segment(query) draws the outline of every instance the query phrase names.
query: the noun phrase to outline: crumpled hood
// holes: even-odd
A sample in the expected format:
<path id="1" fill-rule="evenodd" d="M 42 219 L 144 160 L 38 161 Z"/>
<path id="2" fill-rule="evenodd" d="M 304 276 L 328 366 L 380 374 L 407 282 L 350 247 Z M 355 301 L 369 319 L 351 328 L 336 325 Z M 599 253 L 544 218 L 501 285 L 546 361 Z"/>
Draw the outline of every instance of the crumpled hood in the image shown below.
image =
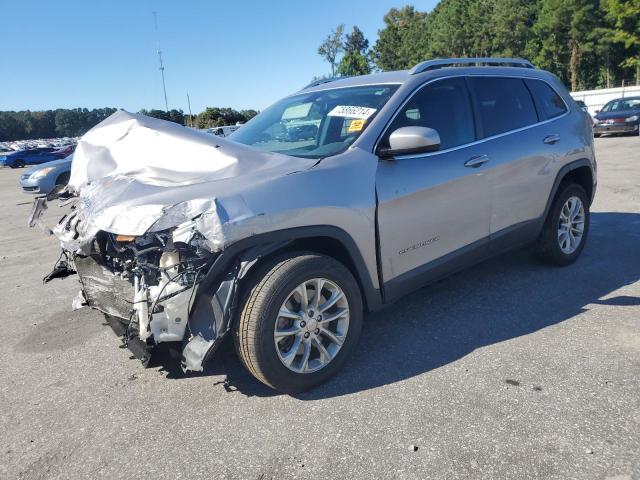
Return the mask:
<path id="1" fill-rule="evenodd" d="M 75 152 L 69 185 L 80 192 L 87 183 L 106 177 L 124 175 L 142 184 L 169 187 L 190 185 L 228 178 L 234 178 L 257 169 L 272 168 L 278 165 L 284 168 L 296 169 L 294 158 L 259 150 L 167 121 L 119 110 L 85 134 L 79 141 Z"/>
<path id="2" fill-rule="evenodd" d="M 181 126 L 177 124 L 120 110 L 93 128 L 80 139 L 74 155 L 69 186 L 79 194 L 74 217 L 58 225 L 54 231 L 66 249 L 82 252 L 99 230 L 128 235 L 142 235 L 151 228 L 155 231 L 173 227 L 199 216 L 200 225 L 213 250 L 221 248 L 221 240 L 213 237 L 222 234 L 225 223 L 240 221 L 258 213 L 245 203 L 241 192 L 272 179 L 312 167 L 316 161 L 260 151 L 250 147 Z"/>

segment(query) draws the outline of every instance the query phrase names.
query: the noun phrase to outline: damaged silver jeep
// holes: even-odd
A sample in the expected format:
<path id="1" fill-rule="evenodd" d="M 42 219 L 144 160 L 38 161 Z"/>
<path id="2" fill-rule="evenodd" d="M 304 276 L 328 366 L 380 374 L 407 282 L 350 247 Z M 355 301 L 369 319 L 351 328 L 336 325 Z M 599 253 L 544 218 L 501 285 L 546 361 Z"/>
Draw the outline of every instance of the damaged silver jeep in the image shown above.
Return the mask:
<path id="1" fill-rule="evenodd" d="M 168 122 L 119 111 L 88 132 L 78 144 L 67 189 L 36 200 L 29 222 L 57 236 L 62 246 L 61 259 L 46 280 L 77 273 L 81 288 L 74 307 L 88 306 L 101 311 L 137 357 L 147 363 L 156 345 L 173 341 L 180 347 L 184 371 L 200 371 L 230 332 L 241 361 L 256 378 L 279 391 L 297 392 L 321 383 L 336 372 L 357 344 L 364 310 L 374 310 L 431 281 L 513 247 L 532 245 L 543 257 L 561 266 L 574 262 L 585 245 L 589 227 L 589 208 L 597 185 L 592 135 L 587 117 L 555 77 L 520 59 L 454 59 L 426 61 L 407 71 L 319 81 L 273 105 L 227 138 L 216 137 Z M 67 205 L 68 213 L 49 231 L 40 216 L 54 198 Z"/>

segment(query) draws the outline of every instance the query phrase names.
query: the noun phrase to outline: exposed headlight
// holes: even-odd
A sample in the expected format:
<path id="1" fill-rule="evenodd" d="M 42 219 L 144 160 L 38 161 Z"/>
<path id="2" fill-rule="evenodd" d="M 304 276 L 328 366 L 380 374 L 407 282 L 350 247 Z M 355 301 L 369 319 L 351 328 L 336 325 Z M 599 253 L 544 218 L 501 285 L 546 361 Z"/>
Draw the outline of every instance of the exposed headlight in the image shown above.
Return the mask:
<path id="1" fill-rule="evenodd" d="M 639 117 L 638 115 L 635 115 L 625 118 L 625 122 L 633 122 L 638 121 Z"/>
<path id="2" fill-rule="evenodd" d="M 47 167 L 39 170 L 30 175 L 29 179 L 37 179 L 42 178 L 49 174 L 49 173 L 55 169 L 55 167 Z"/>

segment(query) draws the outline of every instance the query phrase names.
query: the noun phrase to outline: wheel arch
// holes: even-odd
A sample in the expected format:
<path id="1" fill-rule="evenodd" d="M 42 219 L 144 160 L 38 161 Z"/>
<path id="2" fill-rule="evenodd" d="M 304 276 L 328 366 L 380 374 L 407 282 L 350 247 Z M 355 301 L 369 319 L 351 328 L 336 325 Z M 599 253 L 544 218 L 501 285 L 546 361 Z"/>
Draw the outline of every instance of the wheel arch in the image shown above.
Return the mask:
<path id="1" fill-rule="evenodd" d="M 285 252 L 294 250 L 312 252 L 329 256 L 342 263 L 353 275 L 361 290 L 366 310 L 378 310 L 382 305 L 382 298 L 380 290 L 374 287 L 373 281 L 367 269 L 363 256 L 352 237 L 345 231 L 337 227 L 328 225 L 318 225 L 293 228 L 264 233 L 246 238 L 233 243 L 223 249 L 201 283 L 199 293 L 203 291 L 211 291 L 217 282 L 236 264 L 240 261 L 250 261 L 255 260 L 244 273 L 245 278 L 249 276 L 256 267 Z"/>
<path id="2" fill-rule="evenodd" d="M 64 184 L 68 183 L 68 182 L 70 178 L 70 171 L 63 171 L 58 174 L 55 181 L 55 185 L 61 185 L 63 184 L 58 182 L 62 179 L 66 179 L 66 183 Z"/>
<path id="3" fill-rule="evenodd" d="M 351 271 L 360 287 L 365 309 L 374 310 L 382 307 L 382 299 L 380 290 L 374 287 L 372 279 L 367 270 L 362 254 L 349 234 L 337 227 L 321 225 L 288 229 L 251 236 L 226 246 L 213 260 L 206 273 L 198 285 L 189 315 L 189 331 L 195 336 L 203 336 L 206 340 L 206 348 L 195 346 L 190 348 L 191 343 L 185 334 L 183 353 L 183 366 L 185 370 L 201 370 L 204 362 L 213 355 L 232 327 L 235 317 L 235 312 L 246 281 L 250 279 L 256 268 L 283 252 L 295 250 L 325 254 L 341 262 Z"/>
<path id="4" fill-rule="evenodd" d="M 595 195 L 595 186 L 596 188 L 595 175 L 591 162 L 587 158 L 574 161 L 562 167 L 559 171 L 556 177 L 545 208 L 544 214 L 542 218 L 546 219 L 552 204 L 562 186 L 571 183 L 575 183 L 583 187 L 586 192 L 590 202 L 592 202 Z"/>

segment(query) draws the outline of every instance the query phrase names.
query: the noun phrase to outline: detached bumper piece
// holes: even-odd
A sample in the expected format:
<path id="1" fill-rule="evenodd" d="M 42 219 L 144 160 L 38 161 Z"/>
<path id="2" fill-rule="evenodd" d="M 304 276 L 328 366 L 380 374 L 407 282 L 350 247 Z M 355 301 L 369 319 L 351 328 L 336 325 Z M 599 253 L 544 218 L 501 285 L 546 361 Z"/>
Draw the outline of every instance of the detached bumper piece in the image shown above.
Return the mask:
<path id="1" fill-rule="evenodd" d="M 135 357 L 140 360 L 144 367 L 148 367 L 152 356 L 153 347 L 140 340 L 137 336 L 132 337 L 128 337 L 127 326 L 119 319 L 105 313 L 105 319 L 116 335 L 122 338 L 123 343 L 123 347 L 128 348 Z"/>

